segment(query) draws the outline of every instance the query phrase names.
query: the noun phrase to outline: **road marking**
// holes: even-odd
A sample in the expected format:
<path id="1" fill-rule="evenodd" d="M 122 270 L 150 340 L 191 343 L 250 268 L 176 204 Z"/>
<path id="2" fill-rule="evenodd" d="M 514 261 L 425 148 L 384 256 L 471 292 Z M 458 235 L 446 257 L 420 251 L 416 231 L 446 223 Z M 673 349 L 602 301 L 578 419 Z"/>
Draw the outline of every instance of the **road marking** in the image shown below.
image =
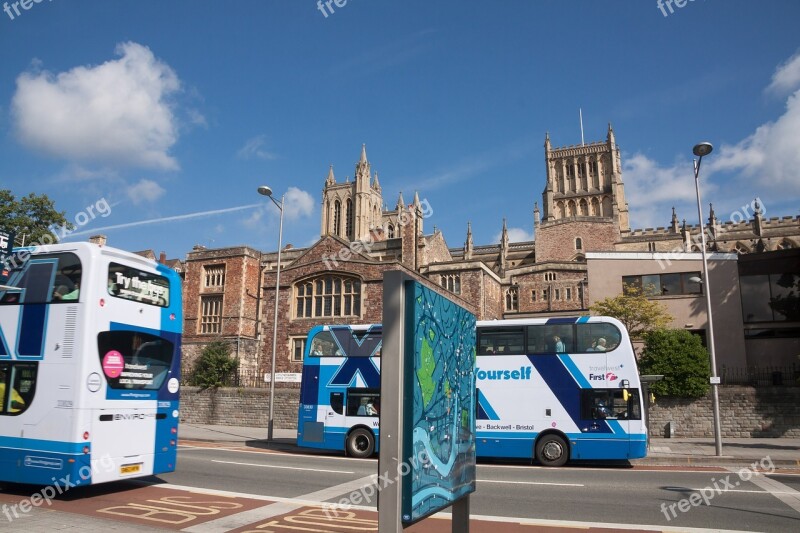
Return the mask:
<path id="1" fill-rule="evenodd" d="M 281 498 L 281 501 L 258 508 L 228 516 L 186 528 L 180 531 L 192 533 L 222 533 L 294 511 L 308 505 L 301 501 L 313 501 L 315 506 L 319 506 L 326 500 L 375 484 L 377 475 L 371 475 L 301 496 L 295 499 L 289 499 Z"/>
<path id="2" fill-rule="evenodd" d="M 354 474 L 355 472 L 351 471 L 331 470 L 312 468 L 307 468 L 283 466 L 260 464 L 237 462 L 231 461 L 211 460 L 211 462 L 217 463 L 238 465 L 243 466 L 251 466 L 265 468 L 284 469 L 291 470 L 335 473 L 346 474 Z"/>
<path id="3" fill-rule="evenodd" d="M 570 487 L 585 487 L 585 484 L 564 483 L 544 482 L 513 481 L 480 479 L 477 479 L 477 483 L 491 483 L 510 484 L 533 485 L 559 486 Z"/>
<path id="4" fill-rule="evenodd" d="M 746 481 L 750 482 L 763 489 L 790 507 L 800 514 L 800 493 L 788 486 L 776 480 L 770 478 L 766 475 L 750 471 L 751 477 Z M 739 473 L 747 469 L 739 469 L 729 468 L 730 471 Z M 744 481 L 741 474 L 739 474 L 740 478 Z"/>

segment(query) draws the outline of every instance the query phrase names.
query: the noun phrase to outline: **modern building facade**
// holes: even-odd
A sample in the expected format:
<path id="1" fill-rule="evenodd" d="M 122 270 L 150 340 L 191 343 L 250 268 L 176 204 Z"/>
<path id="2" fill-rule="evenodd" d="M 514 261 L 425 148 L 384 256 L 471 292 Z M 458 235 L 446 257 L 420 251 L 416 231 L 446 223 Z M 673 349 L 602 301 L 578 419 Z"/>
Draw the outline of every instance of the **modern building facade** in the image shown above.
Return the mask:
<path id="1" fill-rule="evenodd" d="M 669 225 L 661 228 L 631 229 L 624 189 L 620 151 L 610 124 L 605 141 L 554 148 L 548 135 L 544 138 L 545 182 L 540 201 L 533 202 L 534 241 L 511 244 L 504 220 L 500 243 L 475 247 L 469 220 L 463 246 L 450 248 L 440 230 L 425 233 L 425 224 L 433 210 L 416 195 L 408 205 L 400 193 L 393 208 L 386 208 L 381 187 L 362 146 L 353 181 L 337 182 L 332 166 L 323 182 L 319 241 L 306 248 L 285 247 L 281 252 L 276 372 L 300 373 L 305 334 L 316 324 L 380 322 L 382 314 L 382 277 L 387 270 L 400 269 L 435 283 L 474 309 L 479 319 L 585 314 L 593 301 L 621 293 L 623 280 L 657 279 L 666 292 L 652 296 L 663 301 L 675 318 L 674 326 L 702 332 L 705 326 L 704 300 L 699 286 L 689 286 L 688 273 L 701 271 L 699 227 L 679 220 L 673 208 Z M 799 291 L 791 260 L 771 261 L 765 275 L 762 267 L 742 267 L 771 251 L 791 255 L 800 247 L 800 216 L 765 219 L 756 200 L 750 207 L 743 206 L 741 217 L 721 224 L 711 208 L 709 220 L 712 283 L 718 363 L 744 367 L 758 362 L 765 338 L 780 329 L 778 351 L 768 357 L 775 364 L 788 364 L 797 358 L 800 323 L 790 309 L 785 316 L 770 314 L 770 334 L 746 317 L 750 293 L 774 289 L 790 308 L 792 293 L 796 299 Z M 213 340 L 229 340 L 240 362 L 242 383 L 257 385 L 270 370 L 278 251 L 263 252 L 246 246 L 210 250 L 198 246 L 188 253 L 185 263 L 184 310 L 184 359 L 189 366 L 204 345 Z M 740 287 L 740 274 L 757 276 Z M 753 311 L 758 318 L 767 316 L 763 305 Z M 784 291 L 777 280 L 795 285 Z"/>

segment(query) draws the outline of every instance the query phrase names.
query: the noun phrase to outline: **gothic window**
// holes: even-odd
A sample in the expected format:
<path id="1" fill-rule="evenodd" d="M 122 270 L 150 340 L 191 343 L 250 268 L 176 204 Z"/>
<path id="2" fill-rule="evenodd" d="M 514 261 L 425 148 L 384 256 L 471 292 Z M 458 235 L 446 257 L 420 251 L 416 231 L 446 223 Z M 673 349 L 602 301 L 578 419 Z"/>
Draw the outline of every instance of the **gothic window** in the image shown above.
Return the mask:
<path id="1" fill-rule="evenodd" d="M 391 238 L 390 239 L 395 237 L 395 230 L 394 225 L 390 224 L 389 223 L 387 230 L 387 238 Z"/>
<path id="2" fill-rule="evenodd" d="M 744 244 L 738 241 L 734 247 L 734 252 L 741 255 L 746 254 L 750 252 L 750 249 Z"/>
<path id="3" fill-rule="evenodd" d="M 358 317 L 361 313 L 360 305 L 361 301 L 361 281 L 354 277 L 339 275 L 324 275 L 295 284 L 295 318 L 340 317 Z"/>
<path id="4" fill-rule="evenodd" d="M 506 311 L 517 311 L 519 306 L 518 305 L 518 287 L 510 287 L 506 290 L 505 299 L 505 303 Z"/>
<path id="5" fill-rule="evenodd" d="M 340 234 L 341 218 L 341 205 L 338 199 L 334 202 L 333 221 L 333 234 L 337 236 L 341 236 Z"/>
<path id="6" fill-rule="evenodd" d="M 783 239 L 777 246 L 777 249 L 780 250 L 786 249 L 790 249 L 794 247 L 792 243 L 792 242 L 787 239 Z"/>
<path id="7" fill-rule="evenodd" d="M 588 209 L 588 205 L 585 199 L 580 200 L 580 215 L 583 216 L 588 216 L 589 212 Z"/>
<path id="8" fill-rule="evenodd" d="M 219 264 L 217 265 L 207 265 L 203 267 L 204 271 L 204 287 L 207 288 L 222 290 L 225 282 L 225 264 Z"/>
<path id="9" fill-rule="evenodd" d="M 557 207 L 558 218 L 562 219 L 566 217 L 566 215 L 565 206 L 563 202 L 558 202 Z"/>
<path id="10" fill-rule="evenodd" d="M 601 215 L 600 208 L 600 204 L 597 198 L 593 198 L 591 201 L 591 215 L 594 216 L 599 216 Z"/>
<path id="11" fill-rule="evenodd" d="M 596 160 L 589 161 L 589 174 L 591 178 L 592 187 L 599 188 L 599 182 L 598 165 Z"/>
<path id="12" fill-rule="evenodd" d="M 567 180 L 568 184 L 567 187 L 567 191 L 575 191 L 576 189 L 575 169 L 574 164 L 570 162 L 566 165 L 567 175 Z"/>
<path id="13" fill-rule="evenodd" d="M 601 215 L 606 217 L 610 217 L 612 213 L 612 201 L 611 197 L 607 196 L 603 198 L 602 207 L 602 211 Z"/>
<path id="14" fill-rule="evenodd" d="M 354 225 L 354 219 L 353 204 L 352 199 L 348 198 L 346 202 L 346 236 L 351 239 L 355 238 L 354 237 L 353 227 Z"/>
<path id="15" fill-rule="evenodd" d="M 440 280 L 440 285 L 444 288 L 456 294 L 460 294 L 460 274 L 449 274 L 445 275 L 441 275 Z"/>
<path id="16" fill-rule="evenodd" d="M 556 273 L 554 272 L 548 272 L 544 273 L 544 280 L 547 281 L 555 281 L 556 279 Z"/>
<path id="17" fill-rule="evenodd" d="M 648 245 L 648 251 L 651 252 L 655 252 L 656 250 L 656 243 L 654 242 L 649 242 Z"/>
<path id="18" fill-rule="evenodd" d="M 223 300 L 222 296 L 202 296 L 201 300 L 200 334 L 218 334 L 222 332 L 221 324 L 222 314 L 222 306 Z"/>
<path id="19" fill-rule="evenodd" d="M 577 250 L 581 250 L 583 249 L 582 242 L 582 238 L 578 237 L 575 240 L 575 249 Z"/>
<path id="20" fill-rule="evenodd" d="M 577 210 L 575 202 L 571 200 L 568 204 L 569 216 L 574 218 L 577 214 Z"/>
<path id="21" fill-rule="evenodd" d="M 585 165 L 586 165 L 585 161 L 579 161 L 578 164 L 578 174 L 581 190 L 587 190 L 588 188 L 587 178 L 585 170 L 586 169 Z"/>

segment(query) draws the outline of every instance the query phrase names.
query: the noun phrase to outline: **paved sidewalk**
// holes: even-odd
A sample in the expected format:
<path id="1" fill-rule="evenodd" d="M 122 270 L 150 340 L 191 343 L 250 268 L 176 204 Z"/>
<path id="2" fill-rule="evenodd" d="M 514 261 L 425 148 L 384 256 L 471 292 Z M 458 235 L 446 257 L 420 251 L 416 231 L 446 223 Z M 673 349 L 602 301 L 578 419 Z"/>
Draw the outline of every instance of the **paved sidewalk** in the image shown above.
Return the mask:
<path id="1" fill-rule="evenodd" d="M 757 461 L 764 461 L 764 466 L 769 467 L 770 460 L 775 467 L 790 468 L 800 468 L 800 438 L 722 438 L 722 455 L 717 457 L 714 438 L 652 438 L 647 458 L 631 460 L 632 465 L 721 466 L 731 466 L 735 465 L 748 466 Z M 196 440 L 222 443 L 257 444 L 261 447 L 283 450 L 295 450 L 296 430 L 274 429 L 274 443 L 270 444 L 266 442 L 267 428 L 243 427 L 181 423 L 179 427 L 179 437 L 183 440 Z"/>

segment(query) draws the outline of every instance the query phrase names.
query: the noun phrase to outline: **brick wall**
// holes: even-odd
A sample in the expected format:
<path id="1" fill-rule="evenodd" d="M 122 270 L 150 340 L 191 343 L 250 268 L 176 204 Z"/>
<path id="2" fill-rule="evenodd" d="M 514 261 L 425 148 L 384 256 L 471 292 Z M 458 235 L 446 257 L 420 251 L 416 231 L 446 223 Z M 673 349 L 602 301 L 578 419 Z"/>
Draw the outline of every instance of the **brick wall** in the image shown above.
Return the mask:
<path id="1" fill-rule="evenodd" d="M 760 437 L 800 437 L 800 387 L 761 387 L 727 386 L 719 388 L 721 432 L 723 438 Z M 713 437 L 713 420 L 711 394 L 706 397 L 695 401 L 672 398 L 657 398 L 656 403 L 650 407 L 650 429 L 653 436 L 664 436 L 665 426 L 669 420 L 673 422 L 676 437 Z"/>

